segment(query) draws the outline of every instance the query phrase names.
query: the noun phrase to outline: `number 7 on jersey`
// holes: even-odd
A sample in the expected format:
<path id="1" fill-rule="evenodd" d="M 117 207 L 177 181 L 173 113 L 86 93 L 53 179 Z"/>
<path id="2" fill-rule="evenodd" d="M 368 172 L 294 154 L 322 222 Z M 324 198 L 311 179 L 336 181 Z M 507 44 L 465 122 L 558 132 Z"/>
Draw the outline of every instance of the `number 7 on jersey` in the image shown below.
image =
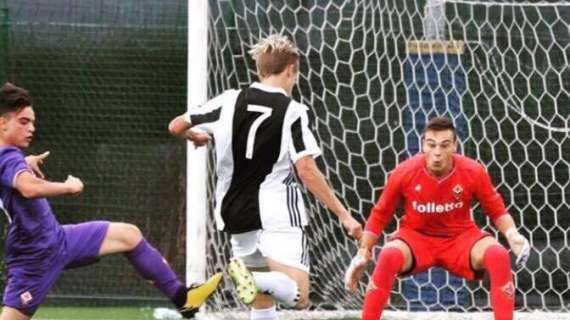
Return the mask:
<path id="1" fill-rule="evenodd" d="M 253 159 L 253 151 L 255 139 L 256 134 L 258 129 L 262 122 L 271 116 L 272 112 L 271 108 L 258 105 L 247 105 L 247 111 L 251 112 L 262 113 L 255 119 L 250 128 L 248 134 L 246 148 L 246 153 L 245 157 L 248 159 Z"/>

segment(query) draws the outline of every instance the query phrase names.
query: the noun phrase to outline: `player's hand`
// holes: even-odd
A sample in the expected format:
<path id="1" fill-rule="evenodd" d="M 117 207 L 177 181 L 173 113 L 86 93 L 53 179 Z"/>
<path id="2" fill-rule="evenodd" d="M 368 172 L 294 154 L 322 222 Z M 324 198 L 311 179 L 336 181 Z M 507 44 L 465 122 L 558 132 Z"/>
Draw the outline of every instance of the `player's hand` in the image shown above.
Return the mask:
<path id="1" fill-rule="evenodd" d="M 529 257 L 530 253 L 530 245 L 528 240 L 515 229 L 508 230 L 506 234 L 507 240 L 511 249 L 516 256 L 515 265 L 517 269 L 522 268 L 526 263 Z"/>
<path id="2" fill-rule="evenodd" d="M 361 224 L 355 219 L 351 216 L 349 215 L 348 214 L 346 218 L 341 220 L 341 222 L 346 230 L 348 234 L 348 235 L 357 240 L 361 238 L 363 229 Z"/>
<path id="3" fill-rule="evenodd" d="M 371 254 L 369 250 L 361 248 L 356 255 L 352 260 L 347 270 L 346 269 L 344 280 L 345 288 L 350 294 L 354 294 L 357 289 L 359 280 L 362 276 L 365 270 L 367 264 L 371 257 Z"/>
<path id="4" fill-rule="evenodd" d="M 44 179 L 45 177 L 39 166 L 43 165 L 44 160 L 49 156 L 50 153 L 51 152 L 47 151 L 39 155 L 30 155 L 25 157 L 25 160 L 28 165 L 32 170 L 37 177 Z"/>
<path id="5" fill-rule="evenodd" d="M 185 133 L 185 138 L 193 142 L 195 146 L 195 147 L 199 147 L 204 146 L 211 142 L 212 138 L 208 133 L 195 131 L 193 130 L 187 130 L 186 135 Z"/>
<path id="6" fill-rule="evenodd" d="M 68 194 L 76 195 L 82 192 L 84 188 L 82 181 L 78 178 L 68 174 L 67 178 L 64 183 L 68 188 L 69 191 Z"/>

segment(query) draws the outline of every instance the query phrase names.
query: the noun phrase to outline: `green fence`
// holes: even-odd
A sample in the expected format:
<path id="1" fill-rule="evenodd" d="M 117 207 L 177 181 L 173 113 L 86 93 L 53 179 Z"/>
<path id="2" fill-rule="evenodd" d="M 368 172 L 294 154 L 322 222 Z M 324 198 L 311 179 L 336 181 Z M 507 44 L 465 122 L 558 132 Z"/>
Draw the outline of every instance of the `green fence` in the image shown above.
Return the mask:
<path id="1" fill-rule="evenodd" d="M 187 3 L 181 0 L 149 1 L 130 0 L 96 1 L 56 0 L 52 1 L 14 0 L 7 2 L 2 12 L 0 39 L 10 38 L 0 46 L 0 66 L 9 80 L 28 89 L 34 98 L 34 108 L 38 117 L 36 137 L 30 152 L 37 153 L 50 149 L 51 153 L 45 166 L 45 172 L 50 180 L 63 180 L 68 173 L 80 177 L 86 185 L 82 196 L 54 198 L 50 201 L 60 223 L 72 223 L 100 219 L 129 222 L 138 225 L 151 243 L 164 253 L 179 275 L 183 276 L 185 261 L 185 145 L 171 138 L 167 130 L 169 120 L 186 109 L 186 43 Z M 118 256 L 104 259 L 93 267 L 71 270 L 63 276 L 50 297 L 51 302 L 99 304 L 111 299 L 115 301 L 162 301 L 159 292 L 136 275 L 125 258 Z M 11 21 L 6 24 L 8 12 Z M 10 61 L 5 69 L 4 61 Z"/>

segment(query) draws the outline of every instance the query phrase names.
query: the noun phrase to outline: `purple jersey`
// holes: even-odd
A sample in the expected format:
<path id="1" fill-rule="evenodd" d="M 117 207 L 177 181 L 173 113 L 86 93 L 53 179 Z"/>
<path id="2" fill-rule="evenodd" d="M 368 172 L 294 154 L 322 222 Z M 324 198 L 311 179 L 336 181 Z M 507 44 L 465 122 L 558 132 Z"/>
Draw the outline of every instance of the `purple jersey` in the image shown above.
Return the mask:
<path id="1" fill-rule="evenodd" d="M 31 264 L 47 264 L 59 249 L 64 240 L 65 235 L 63 229 L 54 216 L 48 202 L 45 198 L 26 199 L 15 188 L 15 179 L 20 172 L 30 170 L 20 149 L 13 147 L 0 147 L 0 208 L 8 217 L 10 224 L 5 246 L 5 261 L 8 267 L 24 266 Z"/>

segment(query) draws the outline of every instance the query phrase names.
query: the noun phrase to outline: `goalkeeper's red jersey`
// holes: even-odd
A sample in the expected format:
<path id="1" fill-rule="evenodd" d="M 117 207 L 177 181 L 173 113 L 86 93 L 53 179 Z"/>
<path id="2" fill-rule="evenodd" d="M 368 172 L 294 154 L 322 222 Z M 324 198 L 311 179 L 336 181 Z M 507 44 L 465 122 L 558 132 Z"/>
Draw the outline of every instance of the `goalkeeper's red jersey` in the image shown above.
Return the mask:
<path id="1" fill-rule="evenodd" d="M 502 198 L 493 185 L 490 176 L 482 165 L 474 160 L 458 154 L 453 154 L 453 170 L 444 177 L 437 178 L 429 174 L 426 167 L 426 159 L 424 154 L 419 154 L 405 161 L 396 167 L 390 175 L 382 193 L 378 201 L 372 210 L 368 219 L 365 230 L 379 235 L 392 218 L 397 207 L 402 199 L 405 211 L 400 226 L 410 228 L 427 235 L 442 237 L 453 237 L 466 230 L 476 226 L 471 216 L 471 205 L 476 200 L 480 202 L 484 211 L 493 221 L 507 212 Z"/>

